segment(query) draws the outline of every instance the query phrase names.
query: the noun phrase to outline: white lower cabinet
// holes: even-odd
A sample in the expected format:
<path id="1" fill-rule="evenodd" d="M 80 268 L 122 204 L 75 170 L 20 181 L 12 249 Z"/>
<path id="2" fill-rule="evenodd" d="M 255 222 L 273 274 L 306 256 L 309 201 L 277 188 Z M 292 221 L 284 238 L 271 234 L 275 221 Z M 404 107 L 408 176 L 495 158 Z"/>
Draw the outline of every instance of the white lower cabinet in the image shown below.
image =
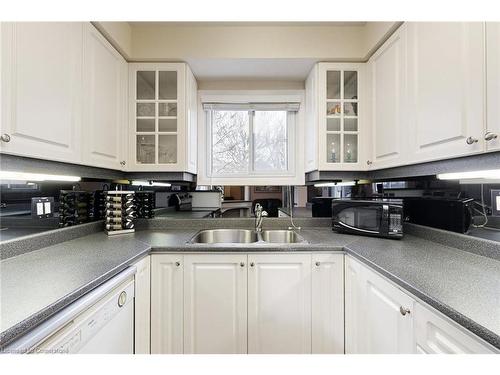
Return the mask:
<path id="1" fill-rule="evenodd" d="M 371 270 L 361 265 L 351 258 L 347 256 L 346 261 L 346 314 L 353 314 L 346 318 L 347 353 L 391 354 L 414 353 L 413 322 L 413 313 L 415 301 L 410 297 Z"/>
<path id="2" fill-rule="evenodd" d="M 248 350 L 249 354 L 302 353 L 311 353 L 311 254 L 249 254 L 248 289 Z"/>
<path id="3" fill-rule="evenodd" d="M 344 354 L 344 254 L 312 254 L 312 354 Z"/>
<path id="4" fill-rule="evenodd" d="M 247 352 L 247 254 L 201 254 L 199 255 L 185 255 L 184 260 L 184 353 L 195 354 L 204 354 L 208 353 L 219 354 L 243 354 Z"/>
<path id="5" fill-rule="evenodd" d="M 428 354 L 488 354 L 497 352 L 487 344 L 479 341 L 479 339 L 474 337 L 463 329 L 450 322 L 445 318 L 428 308 L 420 304 L 417 304 L 415 314 L 416 349 L 417 353 Z"/>
<path id="6" fill-rule="evenodd" d="M 150 256 L 147 256 L 135 264 L 137 270 L 134 282 L 135 291 L 134 332 L 134 354 L 148 354 L 151 352 L 150 347 L 150 334 L 151 330 L 150 323 L 150 304 L 151 278 Z"/>
<path id="7" fill-rule="evenodd" d="M 401 290 L 392 283 L 351 257 L 346 255 L 345 260 L 345 328 L 346 354 L 362 353 L 371 354 L 428 353 L 456 354 L 475 353 L 499 353 L 496 349 L 429 306 L 416 300 Z"/>
<path id="8" fill-rule="evenodd" d="M 183 256 L 175 254 L 152 254 L 151 301 L 151 354 L 183 354 Z"/>

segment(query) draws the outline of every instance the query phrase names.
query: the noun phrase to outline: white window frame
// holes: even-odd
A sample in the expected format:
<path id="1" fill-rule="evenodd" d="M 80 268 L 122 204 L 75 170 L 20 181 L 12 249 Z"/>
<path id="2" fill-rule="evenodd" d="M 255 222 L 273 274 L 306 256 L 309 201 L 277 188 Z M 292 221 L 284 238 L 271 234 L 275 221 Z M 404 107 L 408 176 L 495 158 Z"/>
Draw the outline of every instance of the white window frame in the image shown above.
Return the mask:
<path id="1" fill-rule="evenodd" d="M 304 90 L 248 91 L 223 91 L 201 90 L 199 94 L 199 109 L 200 113 L 198 125 L 199 136 L 198 169 L 197 184 L 202 185 L 301 185 L 305 184 L 304 165 L 304 143 L 299 141 L 304 138 L 303 124 L 304 120 Z M 211 111 L 203 110 L 203 103 L 239 103 L 243 104 L 254 103 L 299 103 L 299 111 L 287 113 L 287 147 L 288 167 L 286 171 L 267 171 L 255 172 L 253 165 L 253 142 L 252 123 L 250 124 L 249 167 L 249 173 L 221 174 L 212 174 L 212 156 Z M 250 122 L 253 122 L 254 115 L 250 115 Z"/>

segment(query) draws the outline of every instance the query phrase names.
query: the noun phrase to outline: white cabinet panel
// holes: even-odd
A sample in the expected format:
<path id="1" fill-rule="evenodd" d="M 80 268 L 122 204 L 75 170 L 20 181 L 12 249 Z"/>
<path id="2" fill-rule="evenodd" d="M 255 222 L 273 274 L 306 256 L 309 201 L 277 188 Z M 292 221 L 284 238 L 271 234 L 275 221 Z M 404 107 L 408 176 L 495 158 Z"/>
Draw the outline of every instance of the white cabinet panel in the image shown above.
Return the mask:
<path id="1" fill-rule="evenodd" d="M 405 164 L 406 154 L 409 138 L 404 107 L 405 103 L 406 61 L 406 25 L 402 25 L 373 56 L 370 60 L 369 65 L 371 76 L 371 96 L 372 152 L 372 168 L 382 168 Z"/>
<path id="2" fill-rule="evenodd" d="M 184 261 L 184 352 L 191 354 L 247 354 L 247 254 L 204 254 L 202 255 L 185 255 Z"/>
<path id="3" fill-rule="evenodd" d="M 279 353 L 311 353 L 311 255 L 301 254 L 249 254 L 248 259 L 250 267 L 248 273 L 248 352 L 252 354 L 264 353 L 268 354 Z"/>
<path id="4" fill-rule="evenodd" d="M 137 271 L 135 275 L 135 296 L 134 331 L 135 329 L 134 350 L 134 354 L 148 354 L 151 352 L 150 347 L 150 333 L 151 329 L 150 325 L 151 301 L 151 278 L 150 256 L 147 256 L 135 264 Z"/>
<path id="5" fill-rule="evenodd" d="M 2 104 L 2 133 L 10 134 L 10 142 L 0 142 L 0 151 L 13 154 L 74 163 L 81 163 L 81 114 L 82 51 L 83 23 L 63 23 L 58 22 L 50 23 L 27 22 L 25 23 L 2 23 Z"/>
<path id="6" fill-rule="evenodd" d="M 406 294 L 378 275 L 348 256 L 346 271 L 346 353 L 386 354 L 413 353 L 414 349 L 413 318 L 415 301 Z"/>
<path id="7" fill-rule="evenodd" d="M 365 321 L 365 328 L 364 332 L 366 342 L 365 353 L 384 354 L 413 353 L 413 309 L 414 301 L 408 296 L 374 273 L 368 271 L 364 273 L 366 278 L 364 303 Z M 400 309 L 407 309 L 410 311 L 403 316 Z"/>
<path id="8" fill-rule="evenodd" d="M 344 354 L 344 349 L 344 254 L 312 254 L 312 354 Z"/>
<path id="9" fill-rule="evenodd" d="M 500 22 L 492 22 L 490 23 L 486 23 L 486 28 L 487 78 L 487 122 L 486 131 L 493 133 L 498 136 L 496 138 L 486 142 L 487 150 L 496 150 L 500 149 Z"/>
<path id="10" fill-rule="evenodd" d="M 481 342 L 480 339 L 474 337 L 463 329 L 458 327 L 429 308 L 417 303 L 415 311 L 415 324 L 417 352 L 429 354 L 489 354 L 498 352 L 485 343 Z"/>
<path id="11" fill-rule="evenodd" d="M 110 45 L 95 27 L 90 24 L 86 24 L 84 38 L 84 117 L 82 133 L 83 148 L 83 162 L 90 165 L 114 169 L 121 169 L 125 147 L 123 134 L 127 132 L 126 111 L 127 75 L 127 64 L 120 54 Z"/>
<path id="12" fill-rule="evenodd" d="M 186 171 L 196 174 L 197 172 L 197 166 L 198 136 L 197 132 L 198 124 L 197 110 L 198 106 L 197 82 L 189 66 L 186 66 L 186 127 L 187 125 L 186 134 Z"/>
<path id="13" fill-rule="evenodd" d="M 420 22 L 407 24 L 408 38 L 408 73 L 409 95 L 409 136 L 412 141 L 411 162 L 434 160 L 481 152 L 484 148 L 483 132 L 484 120 L 484 67 L 483 24 L 457 22 L 437 23 Z M 477 142 L 466 144 L 469 137 Z"/>
<path id="14" fill-rule="evenodd" d="M 183 354 L 183 349 L 183 255 L 155 254 L 152 257 L 151 300 L 151 354 Z"/>
<path id="15" fill-rule="evenodd" d="M 363 283 L 362 268 L 361 264 L 350 257 L 346 256 L 345 259 L 345 354 L 359 354 L 363 353 L 363 341 L 364 337 L 362 331 L 364 316 L 362 309 L 363 303 Z"/>

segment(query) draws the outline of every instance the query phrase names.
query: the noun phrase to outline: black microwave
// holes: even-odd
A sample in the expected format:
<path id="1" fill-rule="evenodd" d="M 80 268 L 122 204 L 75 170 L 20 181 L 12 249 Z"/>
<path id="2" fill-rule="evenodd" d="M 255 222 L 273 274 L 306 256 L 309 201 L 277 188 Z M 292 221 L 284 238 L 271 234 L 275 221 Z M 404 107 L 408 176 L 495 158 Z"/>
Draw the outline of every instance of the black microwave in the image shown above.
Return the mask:
<path id="1" fill-rule="evenodd" d="M 340 199 L 332 201 L 332 220 L 333 230 L 340 232 L 362 235 L 399 239 L 403 237 L 403 206 L 400 201 L 376 200 L 346 200 Z"/>

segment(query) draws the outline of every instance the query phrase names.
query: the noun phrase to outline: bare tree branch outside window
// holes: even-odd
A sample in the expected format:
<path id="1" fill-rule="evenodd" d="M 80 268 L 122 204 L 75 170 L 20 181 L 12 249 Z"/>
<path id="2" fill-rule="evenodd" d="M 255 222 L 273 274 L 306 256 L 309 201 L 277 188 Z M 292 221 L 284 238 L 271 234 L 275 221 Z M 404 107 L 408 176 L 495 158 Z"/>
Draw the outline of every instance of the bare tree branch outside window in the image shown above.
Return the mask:
<path id="1" fill-rule="evenodd" d="M 287 111 L 254 111 L 253 127 L 253 164 L 250 160 L 250 111 L 224 111 L 214 110 L 212 128 L 212 173 L 217 174 L 227 174 L 248 173 L 253 165 L 253 171 L 260 172 L 286 171 L 288 167 L 287 148 Z"/>

